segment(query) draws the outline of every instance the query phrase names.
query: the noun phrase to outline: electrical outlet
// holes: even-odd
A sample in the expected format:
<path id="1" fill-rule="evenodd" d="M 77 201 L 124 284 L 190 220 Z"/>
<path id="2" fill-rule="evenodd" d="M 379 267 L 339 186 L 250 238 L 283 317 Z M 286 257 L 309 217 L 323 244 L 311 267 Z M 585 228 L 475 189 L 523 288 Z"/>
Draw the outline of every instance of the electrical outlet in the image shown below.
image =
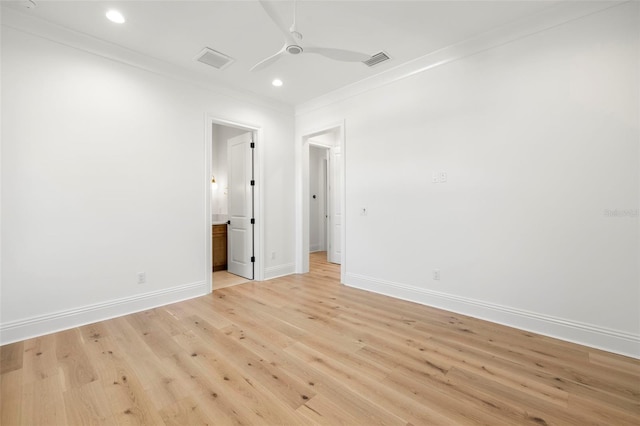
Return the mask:
<path id="1" fill-rule="evenodd" d="M 274 260 L 276 259 L 276 253 L 274 250 L 271 254 L 271 259 Z"/>
<path id="2" fill-rule="evenodd" d="M 442 183 L 448 182 L 447 181 L 447 172 L 443 171 L 439 174 L 440 179 L 438 180 Z"/>
<path id="3" fill-rule="evenodd" d="M 439 181 L 439 176 L 438 172 L 433 172 L 432 175 L 432 183 L 438 183 Z"/>
<path id="4" fill-rule="evenodd" d="M 441 274 L 439 269 L 434 269 L 433 272 L 433 280 L 440 280 L 441 278 Z"/>
<path id="5" fill-rule="evenodd" d="M 144 272 L 139 272 L 137 275 L 137 283 L 140 284 L 145 284 L 146 282 L 146 273 Z"/>

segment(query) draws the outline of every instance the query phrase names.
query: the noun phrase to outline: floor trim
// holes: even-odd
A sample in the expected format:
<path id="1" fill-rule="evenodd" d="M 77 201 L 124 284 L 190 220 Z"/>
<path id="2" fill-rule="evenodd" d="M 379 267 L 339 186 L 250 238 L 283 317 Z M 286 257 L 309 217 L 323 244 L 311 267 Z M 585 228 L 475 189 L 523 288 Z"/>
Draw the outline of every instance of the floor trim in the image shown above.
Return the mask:
<path id="1" fill-rule="evenodd" d="M 293 274 L 295 273 L 295 263 L 289 263 L 288 264 L 280 265 L 272 267 L 269 267 L 265 269 L 264 279 L 267 280 Z"/>
<path id="2" fill-rule="evenodd" d="M 9 322 L 0 325 L 0 345 L 11 343 L 108 319 L 192 298 L 201 296 L 209 293 L 208 282 L 200 281 L 166 289 L 122 298 L 95 304 Z"/>
<path id="3" fill-rule="evenodd" d="M 640 336 L 630 333 L 565 319 L 463 297 L 415 287 L 399 283 L 377 279 L 358 274 L 346 273 L 345 284 L 357 288 L 465 315 L 571 342 L 588 346 L 640 359 Z"/>

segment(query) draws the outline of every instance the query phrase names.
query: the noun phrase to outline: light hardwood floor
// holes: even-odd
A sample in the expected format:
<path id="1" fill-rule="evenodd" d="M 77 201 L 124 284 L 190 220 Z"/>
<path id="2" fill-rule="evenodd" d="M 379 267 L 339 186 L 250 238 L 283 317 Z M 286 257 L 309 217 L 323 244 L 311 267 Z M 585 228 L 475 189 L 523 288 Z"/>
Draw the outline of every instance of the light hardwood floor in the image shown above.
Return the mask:
<path id="1" fill-rule="evenodd" d="M 225 270 L 217 271 L 212 273 L 212 286 L 213 290 L 229 287 L 245 283 L 251 281 L 243 277 L 232 274 Z"/>
<path id="2" fill-rule="evenodd" d="M 326 424 L 375 425 L 554 424 L 565 425 L 638 425 L 640 416 L 640 363 L 636 360 L 435 309 L 358 290 L 338 284 L 339 267 L 324 263 L 321 252 L 312 256 L 312 273 L 262 282 L 252 282 L 215 291 L 211 295 L 5 346 L 1 348 L 1 425 L 29 425 L 140 424 L 152 425 L 241 424 L 271 425 Z"/>

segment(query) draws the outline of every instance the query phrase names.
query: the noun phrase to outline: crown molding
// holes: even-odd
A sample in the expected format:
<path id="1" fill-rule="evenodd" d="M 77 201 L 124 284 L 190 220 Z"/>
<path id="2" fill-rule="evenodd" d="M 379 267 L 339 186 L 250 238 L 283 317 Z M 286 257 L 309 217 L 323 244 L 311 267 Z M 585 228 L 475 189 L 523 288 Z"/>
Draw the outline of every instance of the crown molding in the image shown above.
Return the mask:
<path id="1" fill-rule="evenodd" d="M 263 96 L 252 92 L 240 90 L 212 82 L 205 76 L 170 63 L 95 37 L 53 23 L 40 18 L 30 16 L 7 7 L 1 6 L 2 26 L 33 35 L 52 42 L 76 49 L 120 63 L 204 89 L 233 100 L 251 104 L 257 107 L 270 109 L 285 114 L 291 114 L 293 110 L 292 106 Z"/>
<path id="2" fill-rule="evenodd" d="M 340 102 L 367 92 L 469 56 L 513 42 L 587 16 L 630 2 L 631 1 L 567 1 L 528 17 L 514 21 L 455 44 L 450 45 L 413 60 L 400 65 L 300 104 L 295 106 L 295 116 L 301 116 L 335 103 Z"/>

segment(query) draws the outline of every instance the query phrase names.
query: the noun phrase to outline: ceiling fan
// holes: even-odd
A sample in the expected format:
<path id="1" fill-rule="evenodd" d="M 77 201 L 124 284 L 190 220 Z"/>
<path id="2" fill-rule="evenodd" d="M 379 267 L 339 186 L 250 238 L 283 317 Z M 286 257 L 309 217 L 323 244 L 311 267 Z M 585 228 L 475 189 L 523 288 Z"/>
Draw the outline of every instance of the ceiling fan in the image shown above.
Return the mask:
<path id="1" fill-rule="evenodd" d="M 284 35 L 285 39 L 284 46 L 277 52 L 259 62 L 251 68 L 251 71 L 258 71 L 268 67 L 277 61 L 281 57 L 286 54 L 296 55 L 304 53 L 312 53 L 321 55 L 334 60 L 348 62 L 361 62 L 370 59 L 371 56 L 363 53 L 341 49 L 321 47 L 314 47 L 307 45 L 303 47 L 301 42 L 303 38 L 302 34 L 297 31 L 296 22 L 296 8 L 297 2 L 294 0 L 294 9 L 293 24 L 288 28 L 276 12 L 271 2 L 260 0 L 260 3 L 267 14 Z"/>

